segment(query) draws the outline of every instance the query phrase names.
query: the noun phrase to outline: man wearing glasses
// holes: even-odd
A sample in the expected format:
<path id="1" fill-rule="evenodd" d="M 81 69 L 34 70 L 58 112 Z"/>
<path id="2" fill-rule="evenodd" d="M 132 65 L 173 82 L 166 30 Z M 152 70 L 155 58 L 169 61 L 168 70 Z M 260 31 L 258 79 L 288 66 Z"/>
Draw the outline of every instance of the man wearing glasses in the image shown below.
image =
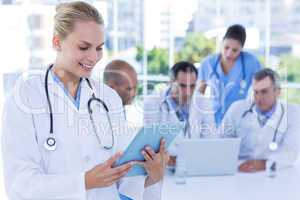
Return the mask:
<path id="1" fill-rule="evenodd" d="M 241 145 L 239 154 L 239 158 L 245 161 L 239 166 L 239 171 L 244 172 L 254 172 L 266 170 L 266 166 L 275 165 L 272 167 L 281 168 L 290 166 L 296 161 L 298 153 L 298 136 L 300 128 L 299 111 L 298 106 L 289 104 L 278 99 L 279 98 L 281 91 L 280 83 L 278 74 L 274 71 L 268 68 L 264 68 L 256 73 L 253 80 L 253 100 L 241 100 L 234 103 L 227 112 L 222 123 L 224 132 L 224 137 L 237 137 L 241 138 Z"/>

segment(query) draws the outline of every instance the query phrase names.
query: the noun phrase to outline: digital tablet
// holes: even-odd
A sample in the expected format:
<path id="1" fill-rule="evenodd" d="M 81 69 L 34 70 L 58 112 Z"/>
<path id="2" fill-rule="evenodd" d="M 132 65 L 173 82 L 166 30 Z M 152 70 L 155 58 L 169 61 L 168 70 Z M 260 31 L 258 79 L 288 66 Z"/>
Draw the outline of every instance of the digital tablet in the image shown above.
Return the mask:
<path id="1" fill-rule="evenodd" d="M 165 147 L 167 148 L 177 135 L 183 132 L 184 127 L 184 123 L 178 122 L 179 123 L 158 124 L 154 124 L 145 126 L 139 130 L 137 134 L 127 148 L 121 158 L 117 161 L 116 166 L 121 165 L 130 161 L 143 161 L 145 160 L 141 152 L 144 147 L 148 145 L 156 152 L 160 151 L 159 150 L 160 142 L 161 138 L 165 138 Z M 134 165 L 130 171 L 128 172 L 127 176 L 132 176 L 145 175 L 146 173 L 145 169 L 140 165 Z"/>

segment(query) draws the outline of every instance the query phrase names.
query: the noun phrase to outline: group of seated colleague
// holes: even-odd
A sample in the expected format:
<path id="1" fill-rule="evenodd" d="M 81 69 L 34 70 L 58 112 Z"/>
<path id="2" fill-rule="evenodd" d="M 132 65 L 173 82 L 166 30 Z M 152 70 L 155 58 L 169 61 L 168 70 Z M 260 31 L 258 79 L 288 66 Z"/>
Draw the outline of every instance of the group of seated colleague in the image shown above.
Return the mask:
<path id="1" fill-rule="evenodd" d="M 268 159 L 276 162 L 279 169 L 290 166 L 296 161 L 298 153 L 297 134 L 300 122 L 296 115 L 298 107 L 287 103 L 279 99 L 281 92 L 280 77 L 275 71 L 269 68 L 263 68 L 252 54 L 242 51 L 246 36 L 244 28 L 240 25 L 234 25 L 229 27 L 224 37 L 221 53 L 212 55 L 205 58 L 198 70 L 192 63 L 184 61 L 177 62 L 170 70 L 170 80 L 166 89 L 160 92 L 148 95 L 144 99 L 143 115 L 145 124 L 177 122 L 184 121 L 189 125 L 184 131 L 183 135 L 178 136 L 168 149 L 168 155 L 153 152 L 151 157 L 160 156 L 161 159 L 157 159 L 157 167 L 152 169 L 162 176 L 167 163 L 171 166 L 176 165 L 176 158 L 177 154 L 176 143 L 180 142 L 181 138 L 187 138 L 216 137 L 221 138 L 236 137 L 241 138 L 239 157 L 244 161 L 239 167 L 240 172 L 255 172 L 265 170 Z M 120 95 L 124 106 L 131 104 L 137 93 L 137 73 L 130 64 L 122 60 L 114 60 L 107 65 L 104 72 L 104 81 Z M 276 142 L 276 151 L 272 151 L 269 147 L 272 142 Z M 204 94 L 210 88 L 210 97 Z"/>

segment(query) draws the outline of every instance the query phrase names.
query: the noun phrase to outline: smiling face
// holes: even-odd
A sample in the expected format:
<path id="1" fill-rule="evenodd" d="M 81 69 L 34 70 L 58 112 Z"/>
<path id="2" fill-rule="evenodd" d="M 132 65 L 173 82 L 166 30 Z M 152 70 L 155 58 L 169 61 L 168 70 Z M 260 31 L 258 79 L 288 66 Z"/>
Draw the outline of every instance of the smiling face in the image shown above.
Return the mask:
<path id="1" fill-rule="evenodd" d="M 57 35 L 53 37 L 53 46 L 57 51 L 57 58 L 54 67 L 57 68 L 65 74 L 62 76 L 69 80 L 78 79 L 82 77 L 87 78 L 91 75 L 92 70 L 97 63 L 103 56 L 104 34 L 104 26 L 91 20 L 89 21 L 79 21 L 75 22 L 72 32 L 67 35 L 63 40 Z"/>

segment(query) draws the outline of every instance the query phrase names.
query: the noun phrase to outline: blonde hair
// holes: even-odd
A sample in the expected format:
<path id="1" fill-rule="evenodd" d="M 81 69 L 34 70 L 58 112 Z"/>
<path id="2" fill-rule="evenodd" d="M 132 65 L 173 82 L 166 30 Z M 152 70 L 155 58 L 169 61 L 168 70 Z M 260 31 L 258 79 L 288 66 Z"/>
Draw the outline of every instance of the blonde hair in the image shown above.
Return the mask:
<path id="1" fill-rule="evenodd" d="M 103 19 L 101 15 L 95 7 L 85 2 L 79 1 L 73 1 L 75 2 L 63 3 L 56 6 L 56 14 L 54 18 L 54 35 L 58 35 L 61 39 L 65 39 L 73 30 L 75 22 L 80 21 L 93 21 L 100 25 L 104 25 Z"/>

